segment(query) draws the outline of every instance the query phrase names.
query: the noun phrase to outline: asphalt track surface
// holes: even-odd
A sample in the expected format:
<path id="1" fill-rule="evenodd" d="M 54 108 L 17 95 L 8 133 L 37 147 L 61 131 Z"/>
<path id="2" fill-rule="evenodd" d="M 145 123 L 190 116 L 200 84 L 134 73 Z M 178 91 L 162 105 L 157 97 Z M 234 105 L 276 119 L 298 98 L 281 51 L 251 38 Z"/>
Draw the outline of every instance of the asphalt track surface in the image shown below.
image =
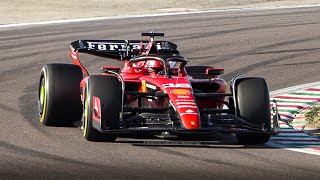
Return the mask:
<path id="1" fill-rule="evenodd" d="M 238 73 L 266 77 L 271 91 L 295 85 L 319 81 L 320 53 L 320 7 L 308 8 L 239 12 L 227 12 L 144 18 L 124 19 L 28 27 L 4 28 L 0 29 L 0 80 L 1 84 L 0 119 L 0 179 L 39 179 L 130 179 L 276 179 L 320 179 L 320 157 L 266 146 L 239 146 L 233 137 L 223 137 L 219 141 L 215 141 L 219 137 L 213 137 L 213 141 L 178 144 L 167 145 L 159 144 L 148 145 L 143 142 L 155 141 L 151 139 L 119 138 L 116 143 L 88 143 L 82 136 L 80 129 L 73 127 L 46 127 L 39 124 L 37 112 L 37 89 L 40 70 L 45 63 L 72 63 L 67 53 L 69 43 L 78 39 L 139 39 L 141 32 L 153 30 L 166 33 L 165 39 L 177 43 L 181 53 L 190 60 L 190 64 L 211 65 L 226 68 L 223 77 L 229 80 Z M 88 55 L 81 55 L 82 61 L 90 72 L 97 73 L 98 67 L 104 64 L 114 65 L 118 63 L 112 60 L 104 60 Z"/>

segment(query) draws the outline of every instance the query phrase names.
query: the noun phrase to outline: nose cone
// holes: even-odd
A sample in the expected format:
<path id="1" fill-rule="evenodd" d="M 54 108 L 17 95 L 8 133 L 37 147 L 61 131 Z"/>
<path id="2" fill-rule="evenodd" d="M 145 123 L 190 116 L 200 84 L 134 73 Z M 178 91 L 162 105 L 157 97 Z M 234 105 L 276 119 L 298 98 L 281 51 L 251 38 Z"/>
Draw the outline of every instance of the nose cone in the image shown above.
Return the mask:
<path id="1" fill-rule="evenodd" d="M 187 129 L 195 129 L 200 128 L 200 117 L 198 109 L 190 88 L 178 88 L 174 89 L 168 89 L 167 91 L 170 98 L 177 112 L 180 116 L 181 122 L 183 127 Z"/>
<path id="2" fill-rule="evenodd" d="M 183 114 L 181 115 L 180 113 L 181 120 L 183 124 L 186 129 L 195 129 L 200 128 L 199 119 L 199 114 L 197 113 L 193 114 L 189 113 L 187 114 Z"/>

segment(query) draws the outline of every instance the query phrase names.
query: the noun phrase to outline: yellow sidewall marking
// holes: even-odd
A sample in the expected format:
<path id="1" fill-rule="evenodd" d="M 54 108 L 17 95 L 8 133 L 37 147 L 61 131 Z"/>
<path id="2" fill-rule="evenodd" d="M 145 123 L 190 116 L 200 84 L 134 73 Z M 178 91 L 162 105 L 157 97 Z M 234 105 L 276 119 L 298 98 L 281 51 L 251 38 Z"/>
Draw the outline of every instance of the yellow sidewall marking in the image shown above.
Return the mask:
<path id="1" fill-rule="evenodd" d="M 88 91 L 88 82 L 86 85 L 86 90 L 85 88 L 86 92 L 86 95 L 84 105 L 84 123 L 83 132 L 83 136 L 86 137 L 88 124 L 89 119 L 89 115 L 88 106 L 89 105 L 88 102 L 88 98 L 89 94 L 87 93 Z"/>
<path id="2" fill-rule="evenodd" d="M 42 84 L 41 90 L 40 99 L 41 102 L 43 107 L 42 112 L 41 119 L 40 117 L 40 121 L 42 124 L 45 120 L 46 111 L 47 103 L 47 96 L 48 86 L 46 74 L 45 69 L 44 67 L 42 70 L 44 73 L 44 84 Z M 41 101 L 42 98 L 43 101 Z"/>
<path id="3" fill-rule="evenodd" d="M 45 95 L 45 88 L 43 84 L 41 85 L 40 98 L 40 102 L 42 106 L 43 106 Z"/>

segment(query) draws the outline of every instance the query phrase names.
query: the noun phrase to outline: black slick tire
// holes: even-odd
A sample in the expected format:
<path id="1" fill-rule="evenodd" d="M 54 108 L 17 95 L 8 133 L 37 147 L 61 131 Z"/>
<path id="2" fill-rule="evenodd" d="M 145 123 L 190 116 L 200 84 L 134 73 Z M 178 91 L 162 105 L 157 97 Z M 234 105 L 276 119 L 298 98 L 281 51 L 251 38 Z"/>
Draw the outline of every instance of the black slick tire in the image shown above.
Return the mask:
<path id="1" fill-rule="evenodd" d="M 117 77 L 111 76 L 93 75 L 88 78 L 85 90 L 84 110 L 83 123 L 83 136 L 89 141 L 104 141 L 111 142 L 116 140 L 116 134 L 106 133 L 102 133 L 96 129 L 93 125 L 93 119 L 92 117 L 94 112 L 93 109 L 93 97 L 99 98 L 101 105 L 101 120 L 99 125 L 101 129 L 119 129 L 120 124 L 119 117 L 120 112 L 121 108 L 121 84 Z"/>
<path id="2" fill-rule="evenodd" d="M 256 77 L 252 77 L 246 78 L 239 79 L 236 85 L 236 94 L 237 112 L 240 117 L 241 118 L 255 125 L 260 127 L 264 127 L 265 130 L 269 131 L 271 128 L 271 119 L 270 102 L 269 93 L 266 81 L 262 78 Z M 240 144 L 254 145 L 258 145 L 263 144 L 269 141 L 270 135 L 262 132 L 260 133 L 242 133 L 236 134 L 238 140 Z"/>
<path id="3" fill-rule="evenodd" d="M 82 111 L 82 105 L 80 97 L 80 83 L 83 77 L 83 75 L 80 67 L 75 65 L 69 64 L 47 64 L 42 68 L 41 72 L 38 95 L 38 107 L 40 118 L 41 123 L 47 126 L 71 126 L 75 121 L 79 121 L 81 119 Z"/>

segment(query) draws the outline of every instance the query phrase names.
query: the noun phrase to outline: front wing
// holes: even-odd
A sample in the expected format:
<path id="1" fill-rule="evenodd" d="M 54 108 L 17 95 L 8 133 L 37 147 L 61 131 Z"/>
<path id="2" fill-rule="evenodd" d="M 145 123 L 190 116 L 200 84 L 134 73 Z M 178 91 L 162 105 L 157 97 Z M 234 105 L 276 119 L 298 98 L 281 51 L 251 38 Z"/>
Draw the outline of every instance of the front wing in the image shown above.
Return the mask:
<path id="1" fill-rule="evenodd" d="M 280 117 L 276 109 L 272 116 L 272 129 L 264 129 L 263 127 L 259 127 L 231 114 L 221 115 L 213 115 L 216 117 L 212 117 L 213 121 L 204 122 L 200 128 L 194 129 L 187 129 L 179 127 L 175 127 L 175 125 L 169 122 L 170 121 L 156 124 L 153 124 L 149 126 L 140 126 L 124 128 L 113 130 L 98 128 L 96 129 L 103 133 L 114 133 L 118 134 L 127 133 L 153 133 L 170 132 L 170 134 L 203 134 L 226 133 L 253 133 L 274 135 L 278 134 L 280 129 L 279 125 Z"/>

